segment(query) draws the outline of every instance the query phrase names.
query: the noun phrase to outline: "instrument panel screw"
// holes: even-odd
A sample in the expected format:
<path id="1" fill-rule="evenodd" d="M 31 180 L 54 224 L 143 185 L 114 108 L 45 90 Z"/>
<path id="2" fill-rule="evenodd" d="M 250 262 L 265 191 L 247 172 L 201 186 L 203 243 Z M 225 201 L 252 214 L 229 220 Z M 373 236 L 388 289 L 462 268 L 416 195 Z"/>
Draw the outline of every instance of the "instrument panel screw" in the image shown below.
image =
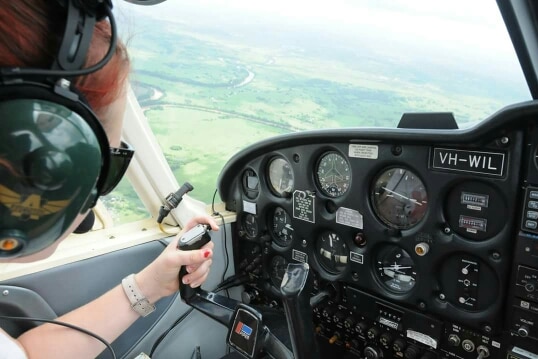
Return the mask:
<path id="1" fill-rule="evenodd" d="M 495 251 L 495 252 L 492 253 L 492 258 L 495 260 L 499 260 L 501 257 L 500 253 Z"/>
<path id="2" fill-rule="evenodd" d="M 450 234 L 451 232 L 451 230 L 447 225 L 443 230 L 445 234 Z"/>
<path id="3" fill-rule="evenodd" d="M 509 143 L 509 138 L 505 136 L 503 136 L 500 140 L 501 144 L 506 145 Z"/>
<path id="4" fill-rule="evenodd" d="M 447 297 L 443 294 L 445 293 L 440 293 L 439 295 L 439 299 L 444 301 L 446 298 Z"/>
<path id="5" fill-rule="evenodd" d="M 307 242 L 304 238 L 302 241 L 302 246 L 305 247 L 307 246 Z"/>
<path id="6" fill-rule="evenodd" d="M 492 327 L 488 325 L 484 325 L 483 329 L 485 332 L 490 333 L 492 331 Z"/>
<path id="7" fill-rule="evenodd" d="M 402 151 L 402 147 L 398 145 L 394 146 L 393 146 L 391 150 L 393 155 L 397 156 L 402 155 L 400 154 L 404 151 Z"/>
<path id="8" fill-rule="evenodd" d="M 352 278 L 354 281 L 358 281 L 359 280 L 359 276 L 357 272 L 353 272 L 352 277 Z"/>
<path id="9" fill-rule="evenodd" d="M 425 308 L 427 307 L 425 302 L 421 301 L 418 303 L 419 308 L 423 310 L 427 309 Z"/>
<path id="10" fill-rule="evenodd" d="M 9 289 L 8 291 L 7 289 L 3 291 L 2 294 L 4 296 L 8 296 L 9 294 Z"/>

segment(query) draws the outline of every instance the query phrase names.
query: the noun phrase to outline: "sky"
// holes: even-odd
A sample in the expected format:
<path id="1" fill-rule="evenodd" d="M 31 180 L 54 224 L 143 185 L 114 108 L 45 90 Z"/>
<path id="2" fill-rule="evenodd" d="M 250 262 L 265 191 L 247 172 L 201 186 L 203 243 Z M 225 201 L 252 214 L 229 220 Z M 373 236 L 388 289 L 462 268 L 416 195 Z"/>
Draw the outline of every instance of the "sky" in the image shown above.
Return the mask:
<path id="1" fill-rule="evenodd" d="M 516 82 L 524 81 L 515 53 L 496 3 L 492 0 L 455 0 L 445 1 L 423 0 L 335 0 L 323 1 L 301 0 L 273 0 L 267 1 L 245 0 L 169 0 L 155 6 L 139 6 L 117 0 L 115 4 L 116 10 L 129 15 L 131 26 L 136 27 L 136 23 L 146 16 L 198 26 L 211 26 L 225 33 L 239 29 L 252 29 L 252 33 L 262 26 L 288 32 L 291 39 L 295 30 L 327 35 L 339 41 L 349 43 L 350 47 L 365 46 L 365 50 L 373 50 L 376 56 L 384 56 L 400 61 L 428 63 L 471 68 L 487 76 L 490 72 Z"/>
<path id="2" fill-rule="evenodd" d="M 443 1 L 421 0 L 406 1 L 402 0 L 337 0 L 323 1 L 301 0 L 273 0 L 267 1 L 243 0 L 169 0 L 155 6 L 139 6 L 120 1 L 115 2 L 117 8 L 134 10 L 137 16 L 150 16 L 179 21 L 202 21 L 206 18 L 225 24 L 227 20 L 235 22 L 239 21 L 256 24 L 262 19 L 267 22 L 281 22 L 324 27 L 328 31 L 343 31 L 350 32 L 367 29 L 373 34 L 392 38 L 395 42 L 407 43 L 411 41 L 418 43 L 428 43 L 432 46 L 441 46 L 455 50 L 464 47 L 477 52 L 484 51 L 494 51 L 502 55 L 512 46 L 495 1 L 489 0 L 459 0 Z M 190 15 L 197 12 L 197 16 Z"/>

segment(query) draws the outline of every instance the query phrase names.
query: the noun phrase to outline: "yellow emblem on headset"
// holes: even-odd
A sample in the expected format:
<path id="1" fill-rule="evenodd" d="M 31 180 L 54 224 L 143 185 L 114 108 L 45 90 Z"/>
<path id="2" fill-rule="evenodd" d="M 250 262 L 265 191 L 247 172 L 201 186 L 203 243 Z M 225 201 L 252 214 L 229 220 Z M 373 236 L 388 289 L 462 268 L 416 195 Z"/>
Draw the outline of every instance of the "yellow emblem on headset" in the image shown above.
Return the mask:
<path id="1" fill-rule="evenodd" d="M 23 196 L 13 191 L 2 185 L 0 185 L 0 203 L 9 208 L 12 216 L 17 217 L 21 217 L 21 219 L 27 219 L 38 220 L 43 216 L 52 214 L 57 212 L 68 206 L 70 200 L 49 201 L 36 194 L 32 194 Z"/>

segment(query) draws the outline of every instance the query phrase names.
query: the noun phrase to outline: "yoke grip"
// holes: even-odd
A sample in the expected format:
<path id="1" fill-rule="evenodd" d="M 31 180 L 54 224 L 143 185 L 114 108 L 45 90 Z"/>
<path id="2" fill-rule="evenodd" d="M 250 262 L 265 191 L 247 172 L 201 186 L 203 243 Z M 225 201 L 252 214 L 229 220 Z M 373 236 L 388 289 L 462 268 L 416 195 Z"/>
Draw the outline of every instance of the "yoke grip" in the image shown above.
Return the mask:
<path id="1" fill-rule="evenodd" d="M 199 249 L 211 240 L 209 233 L 210 227 L 203 224 L 199 224 L 194 227 L 182 235 L 178 241 L 177 248 L 180 250 L 187 251 Z M 180 295 L 183 301 L 186 302 L 196 294 L 200 289 L 199 287 L 195 289 L 189 285 L 183 284 L 182 280 L 183 276 L 187 274 L 186 266 L 182 266 L 178 275 L 180 290 Z"/>

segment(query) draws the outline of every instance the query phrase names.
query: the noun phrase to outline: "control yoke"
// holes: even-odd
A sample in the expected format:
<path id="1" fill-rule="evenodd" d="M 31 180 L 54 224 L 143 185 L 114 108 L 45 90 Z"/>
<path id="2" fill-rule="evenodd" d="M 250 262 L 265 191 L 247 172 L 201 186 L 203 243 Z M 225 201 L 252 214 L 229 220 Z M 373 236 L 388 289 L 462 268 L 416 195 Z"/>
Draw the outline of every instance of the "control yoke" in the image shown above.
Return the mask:
<path id="1" fill-rule="evenodd" d="M 293 353 L 263 324 L 263 317 L 257 310 L 238 301 L 198 288 L 194 289 L 187 285 L 181 284 L 183 276 L 187 273 L 185 267 L 181 268 L 179 275 L 181 297 L 184 302 L 229 328 L 227 339 L 228 344 L 249 359 L 256 358 L 261 349 L 275 358 L 280 359 L 304 359 L 309 358 L 318 359 L 319 355 L 313 329 L 312 314 L 308 293 L 303 291 L 307 282 L 309 267 L 305 262 L 299 264 L 289 264 L 283 278 L 280 290 L 292 345 Z M 185 233 L 178 241 L 178 249 L 185 250 L 199 249 L 210 240 L 209 227 L 200 224 Z"/>

